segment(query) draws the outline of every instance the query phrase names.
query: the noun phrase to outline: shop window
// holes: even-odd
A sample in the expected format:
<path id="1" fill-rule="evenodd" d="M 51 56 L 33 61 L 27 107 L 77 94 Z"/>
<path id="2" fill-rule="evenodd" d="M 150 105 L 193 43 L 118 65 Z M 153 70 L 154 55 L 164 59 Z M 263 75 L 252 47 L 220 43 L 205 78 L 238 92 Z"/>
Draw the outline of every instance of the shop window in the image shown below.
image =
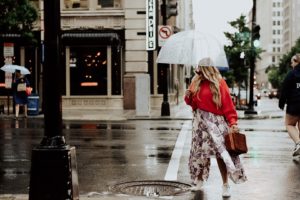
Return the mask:
<path id="1" fill-rule="evenodd" d="M 35 58 L 36 60 L 35 51 L 35 47 L 31 46 L 25 48 L 25 67 L 32 73 L 26 76 L 30 83 L 32 88 L 35 84 L 35 77 L 34 77 L 36 69 L 35 64 Z M 37 91 L 32 91 L 35 92 Z"/>
<path id="2" fill-rule="evenodd" d="M 65 9 L 77 9 L 84 8 L 84 9 L 88 8 L 88 0 L 64 0 Z"/>
<path id="3" fill-rule="evenodd" d="M 107 51 L 106 47 L 71 47 L 70 50 L 70 95 L 107 95 Z"/>
<path id="4" fill-rule="evenodd" d="M 121 60 L 121 47 L 113 47 L 112 50 L 112 67 L 111 71 L 112 89 L 112 95 L 121 95 L 121 87 L 122 77 Z"/>
<path id="5" fill-rule="evenodd" d="M 98 6 L 101 8 L 119 8 L 121 7 L 120 0 L 98 0 Z"/>

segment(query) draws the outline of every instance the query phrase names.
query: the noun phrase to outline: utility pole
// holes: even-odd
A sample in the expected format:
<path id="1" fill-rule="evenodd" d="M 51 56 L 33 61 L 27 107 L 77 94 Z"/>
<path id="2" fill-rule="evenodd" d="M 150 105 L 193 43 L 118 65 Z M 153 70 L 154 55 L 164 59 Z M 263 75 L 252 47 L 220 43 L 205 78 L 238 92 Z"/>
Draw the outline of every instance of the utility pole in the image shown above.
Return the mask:
<path id="1" fill-rule="evenodd" d="M 249 65 L 250 63 L 250 93 L 249 104 L 249 108 L 243 113 L 248 114 L 257 114 L 257 111 L 254 110 L 254 103 L 253 99 L 254 93 L 253 91 L 254 87 L 254 81 L 255 63 L 256 58 L 255 55 L 255 50 L 253 36 L 253 29 L 256 24 L 256 0 L 253 0 L 252 16 L 251 27 L 251 55 Z"/>
<path id="2" fill-rule="evenodd" d="M 60 0 L 44 0 L 44 25 L 45 36 L 44 40 L 45 48 L 43 71 L 43 90 L 44 112 L 44 136 L 39 146 L 32 150 L 31 171 L 30 177 L 29 200 L 67 200 L 65 199 L 75 200 L 79 199 L 78 180 L 76 162 L 75 147 L 71 147 L 65 143 L 65 139 L 62 133 L 62 117 L 61 94 L 61 86 L 62 81 L 61 76 L 62 67 L 60 61 L 61 61 L 60 24 Z"/>
<path id="3" fill-rule="evenodd" d="M 168 100 L 168 72 L 169 64 L 158 64 L 161 65 L 163 74 L 163 100 L 161 108 L 161 116 L 170 116 L 170 106 Z M 163 25 L 167 25 L 167 9 L 166 0 L 162 0 L 161 11 L 162 21 Z"/>
<path id="4" fill-rule="evenodd" d="M 162 67 L 163 79 L 163 100 L 161 110 L 161 116 L 170 116 L 170 106 L 168 100 L 168 70 L 170 66 L 169 64 L 158 64 Z M 177 11 L 177 1 L 169 0 L 168 1 L 168 3 L 166 0 L 162 0 L 161 9 L 162 23 L 163 25 L 167 25 L 167 19 L 173 16 L 177 16 L 178 12 Z"/>

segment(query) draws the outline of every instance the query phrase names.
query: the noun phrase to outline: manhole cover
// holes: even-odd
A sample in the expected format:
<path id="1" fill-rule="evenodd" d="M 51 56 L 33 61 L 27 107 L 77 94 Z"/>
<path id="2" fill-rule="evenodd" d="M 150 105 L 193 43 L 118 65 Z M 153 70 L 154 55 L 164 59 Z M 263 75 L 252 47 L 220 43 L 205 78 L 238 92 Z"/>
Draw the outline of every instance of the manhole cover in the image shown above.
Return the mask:
<path id="1" fill-rule="evenodd" d="M 183 183 L 172 181 L 165 181 L 149 180 L 146 180 L 142 181 L 135 181 L 119 183 L 110 187 L 111 191 L 113 192 L 131 195 L 144 196 L 173 196 L 181 194 L 187 192 L 191 186 L 191 185 Z"/>

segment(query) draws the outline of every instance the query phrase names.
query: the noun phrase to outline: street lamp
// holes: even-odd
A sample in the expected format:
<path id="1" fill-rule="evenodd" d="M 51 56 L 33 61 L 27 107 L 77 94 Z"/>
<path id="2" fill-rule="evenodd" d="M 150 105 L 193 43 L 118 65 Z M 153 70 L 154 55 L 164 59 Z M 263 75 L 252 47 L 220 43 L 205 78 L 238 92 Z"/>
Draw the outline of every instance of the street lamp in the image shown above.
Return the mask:
<path id="1" fill-rule="evenodd" d="M 66 144 L 62 131 L 61 89 L 61 69 L 60 60 L 61 55 L 60 42 L 60 0 L 44 0 L 44 30 L 45 28 L 44 47 L 43 82 L 44 119 L 44 129 L 45 135 L 38 147 L 32 150 L 29 196 L 29 200 L 64 200 L 68 199 L 72 200 L 79 199 L 78 181 L 77 174 L 76 164 L 75 147 L 71 147 Z"/>

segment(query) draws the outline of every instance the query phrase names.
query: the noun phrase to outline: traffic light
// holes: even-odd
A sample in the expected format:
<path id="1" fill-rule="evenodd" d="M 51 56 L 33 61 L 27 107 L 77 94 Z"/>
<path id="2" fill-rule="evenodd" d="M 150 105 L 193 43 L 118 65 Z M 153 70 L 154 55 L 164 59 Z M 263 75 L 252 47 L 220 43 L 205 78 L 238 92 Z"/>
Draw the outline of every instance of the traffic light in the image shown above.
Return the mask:
<path id="1" fill-rule="evenodd" d="M 253 29 L 252 30 L 252 40 L 254 47 L 256 47 L 260 46 L 260 41 L 259 43 L 260 35 L 260 26 L 258 25 L 254 25 Z"/>
<path id="2" fill-rule="evenodd" d="M 171 0 L 170 0 L 167 2 L 166 9 L 166 15 L 167 19 L 171 17 L 172 16 L 177 16 L 178 13 L 177 8 L 177 1 Z"/>

